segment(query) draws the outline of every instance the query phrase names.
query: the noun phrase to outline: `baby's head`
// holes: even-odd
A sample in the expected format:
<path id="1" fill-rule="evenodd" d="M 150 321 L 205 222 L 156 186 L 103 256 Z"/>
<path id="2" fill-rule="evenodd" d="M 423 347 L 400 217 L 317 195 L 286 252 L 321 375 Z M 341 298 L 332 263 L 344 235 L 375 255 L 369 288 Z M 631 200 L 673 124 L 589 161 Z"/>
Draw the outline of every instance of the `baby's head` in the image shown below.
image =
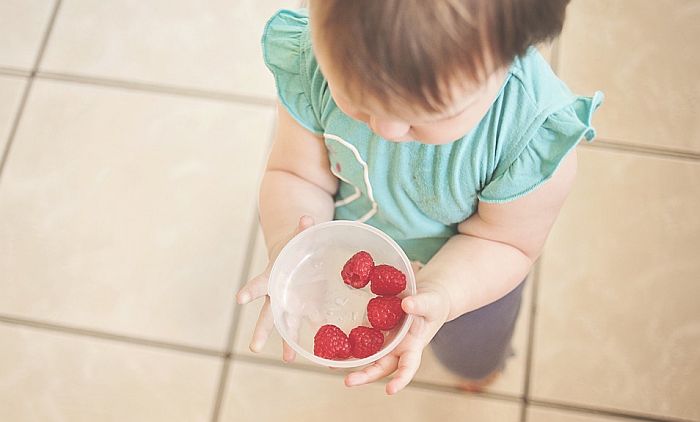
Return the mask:
<path id="1" fill-rule="evenodd" d="M 481 120 L 497 95 L 504 80 L 508 67 L 517 56 L 524 54 L 529 47 L 558 35 L 562 28 L 567 0 L 312 0 L 310 4 L 312 36 L 315 54 L 338 107 L 351 117 L 366 122 L 374 132 L 387 139 L 398 141 L 418 140 L 424 143 L 439 144 L 451 142 L 463 136 Z"/>

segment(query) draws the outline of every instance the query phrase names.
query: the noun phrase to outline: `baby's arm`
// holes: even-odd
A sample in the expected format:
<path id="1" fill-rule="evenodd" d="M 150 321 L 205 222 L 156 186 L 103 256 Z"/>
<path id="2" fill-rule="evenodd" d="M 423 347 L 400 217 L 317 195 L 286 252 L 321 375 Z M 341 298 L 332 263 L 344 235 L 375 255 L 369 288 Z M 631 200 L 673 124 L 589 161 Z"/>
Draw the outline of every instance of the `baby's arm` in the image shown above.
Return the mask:
<path id="1" fill-rule="evenodd" d="M 333 197 L 338 187 L 338 179 L 330 172 L 327 151 L 322 138 L 313 134 L 304 128 L 292 118 L 283 106 L 278 105 L 278 121 L 273 144 L 262 181 L 259 196 L 259 209 L 262 228 L 268 248 L 272 248 L 292 232 L 297 225 L 300 217 L 307 214 L 317 222 L 333 220 L 334 204 Z"/>
<path id="2" fill-rule="evenodd" d="M 574 149 L 562 163 L 559 169 L 549 181 L 534 191 L 519 199 L 502 204 L 480 203 L 477 212 L 458 226 L 459 234 L 452 237 L 448 242 L 417 275 L 419 283 L 423 282 L 449 297 L 448 321 L 493 302 L 502 297 L 513 289 L 523 280 L 540 254 L 550 230 L 572 186 L 576 171 L 576 153 Z M 425 306 L 427 304 L 408 300 L 404 307 Z"/>
<path id="3" fill-rule="evenodd" d="M 572 185 L 576 171 L 576 158 L 574 150 L 562 163 L 559 169 L 549 181 L 534 191 L 519 199 L 503 204 L 479 203 L 478 212 L 459 225 L 459 233 L 451 238 L 417 275 L 417 294 L 403 299 L 402 306 L 405 311 L 415 316 L 414 320 L 404 340 L 390 353 L 362 370 L 347 374 L 345 382 L 348 387 L 374 382 L 396 371 L 394 377 L 386 386 L 386 393 L 394 394 L 403 389 L 411 380 L 418 369 L 423 351 L 444 323 L 495 301 L 509 292 L 522 281 L 541 252 L 547 236 Z"/>
<path id="4" fill-rule="evenodd" d="M 282 247 L 297 233 L 315 222 L 330 221 L 334 214 L 334 202 L 333 197 L 338 187 L 338 180 L 330 171 L 326 149 L 322 138 L 313 134 L 304 128 L 291 117 L 284 107 L 278 104 L 278 120 L 273 144 L 262 181 L 259 194 L 259 212 L 269 259 L 268 267 L 259 275 L 249 280 L 237 295 L 237 303 L 244 304 L 265 295 L 265 300 L 250 343 L 250 349 L 255 352 L 261 351 L 273 327 L 267 287 L 271 266 Z M 294 352 L 288 345 L 283 343 L 283 359 L 288 362 L 294 359 Z"/>

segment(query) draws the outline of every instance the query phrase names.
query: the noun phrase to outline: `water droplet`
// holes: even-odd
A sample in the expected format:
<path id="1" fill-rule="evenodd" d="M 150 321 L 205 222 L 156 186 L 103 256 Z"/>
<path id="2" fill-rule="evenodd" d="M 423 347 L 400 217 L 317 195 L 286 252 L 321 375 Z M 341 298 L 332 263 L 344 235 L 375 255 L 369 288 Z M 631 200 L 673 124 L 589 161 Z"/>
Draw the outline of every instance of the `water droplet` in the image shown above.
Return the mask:
<path id="1" fill-rule="evenodd" d="M 347 303 L 349 299 L 347 298 L 336 298 L 335 301 L 336 304 L 340 306 L 343 306 Z"/>
<path id="2" fill-rule="evenodd" d="M 326 316 L 330 317 L 334 315 L 334 312 L 329 310 L 330 311 L 326 311 Z"/>
<path id="3" fill-rule="evenodd" d="M 352 315 L 352 319 L 353 321 L 357 321 L 358 317 L 358 316 L 357 312 L 353 312 Z"/>
<path id="4" fill-rule="evenodd" d="M 319 311 L 317 309 L 313 309 L 310 313 L 309 315 L 309 319 L 312 321 L 317 322 L 321 320 L 321 316 Z"/>

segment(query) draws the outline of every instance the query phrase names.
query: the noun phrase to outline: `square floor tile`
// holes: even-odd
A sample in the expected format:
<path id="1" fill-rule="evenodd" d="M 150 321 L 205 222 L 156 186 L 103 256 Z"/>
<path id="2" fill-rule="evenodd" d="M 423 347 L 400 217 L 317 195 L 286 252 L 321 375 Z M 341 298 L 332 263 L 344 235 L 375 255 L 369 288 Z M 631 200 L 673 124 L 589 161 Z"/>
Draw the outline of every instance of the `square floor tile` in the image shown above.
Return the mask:
<path id="1" fill-rule="evenodd" d="M 700 309 L 696 301 L 700 295 L 698 248 L 700 244 L 700 220 L 697 215 L 700 202 L 700 163 L 590 148 L 579 148 L 579 172 L 575 186 L 550 237 L 543 257 L 538 298 L 531 386 L 533 398 L 700 421 L 700 405 L 697 400 L 700 383 Z"/>
<path id="2" fill-rule="evenodd" d="M 31 422 L 56 421 L 84 422 L 105 421 L 184 422 L 209 421 L 221 367 L 221 359 L 79 336 L 0 324 L 0 407 L 3 421 Z"/>
<path id="3" fill-rule="evenodd" d="M 54 6 L 55 0 L 2 0 L 0 4 L 0 46 L 0 67 L 7 67 L 25 70 L 31 70 L 34 64 Z"/>
<path id="4" fill-rule="evenodd" d="M 253 219 L 258 180 L 273 122 L 274 109 L 68 83 L 37 80 L 32 90 L 0 186 L 0 309 L 0 313 L 222 350 L 225 344 L 235 301 L 234 297 Z"/>
<path id="5" fill-rule="evenodd" d="M 3 152 L 16 116 L 25 85 L 27 80 L 21 77 L 0 76 L 0 158 Z"/>
<path id="6" fill-rule="evenodd" d="M 225 392 L 221 421 L 263 421 L 318 422 L 331 420 L 341 422 L 399 420 L 404 422 L 445 421 L 468 420 L 498 422 L 519 422 L 520 403 L 488 399 L 466 394 L 453 394 L 421 389 L 409 388 L 394 396 L 387 396 L 381 384 L 349 389 L 342 384 L 342 378 L 303 370 L 274 367 L 233 361 L 228 386 Z"/>
<path id="7" fill-rule="evenodd" d="M 260 42 L 265 23 L 278 8 L 297 6 L 299 0 L 242 0 L 233 2 L 226 0 L 120 0 L 104 1 L 82 0 L 64 0 L 41 66 L 42 71 L 66 73 L 221 91 L 273 98 L 275 90 L 272 77 L 263 64 Z"/>
<path id="8" fill-rule="evenodd" d="M 595 414 L 589 414 L 582 412 L 575 412 L 549 408 L 537 407 L 528 407 L 527 412 L 527 422 L 625 422 L 642 421 L 641 419 L 606 416 Z"/>
<path id="9" fill-rule="evenodd" d="M 595 117 L 595 125 L 601 137 L 619 142 L 641 144 L 700 152 L 700 100 L 700 84 L 697 80 L 697 70 L 700 66 L 700 49 L 696 47 L 700 35 L 700 8 L 697 0 L 612 1 L 608 0 L 574 0 L 569 7 L 566 26 L 560 39 L 558 73 L 575 92 L 587 95 L 598 89 L 605 91 L 606 101 Z"/>

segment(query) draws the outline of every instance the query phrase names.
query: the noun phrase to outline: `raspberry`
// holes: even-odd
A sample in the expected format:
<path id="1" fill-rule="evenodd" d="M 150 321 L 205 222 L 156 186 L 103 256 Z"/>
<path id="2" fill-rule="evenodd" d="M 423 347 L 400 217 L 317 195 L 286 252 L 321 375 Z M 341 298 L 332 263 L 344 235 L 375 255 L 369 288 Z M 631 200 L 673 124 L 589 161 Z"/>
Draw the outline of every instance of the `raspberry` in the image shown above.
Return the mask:
<path id="1" fill-rule="evenodd" d="M 356 358 L 363 358 L 368 357 L 378 352 L 381 348 L 384 342 L 384 336 L 381 331 L 374 328 L 362 326 L 358 326 L 352 330 L 349 335 L 349 339 L 352 356 Z"/>
<path id="2" fill-rule="evenodd" d="M 387 331 L 392 329 L 399 325 L 405 314 L 401 307 L 402 298 L 394 296 L 388 296 L 386 297 L 376 297 L 370 300 L 367 306 L 367 316 L 370 323 L 373 327 L 382 330 Z"/>
<path id="3" fill-rule="evenodd" d="M 314 338 L 314 355 L 327 359 L 340 360 L 350 357 L 351 348 L 350 347 L 348 336 L 337 326 L 328 324 L 319 328 Z"/>
<path id="4" fill-rule="evenodd" d="M 364 251 L 358 252 L 349 259 L 344 266 L 341 272 L 341 276 L 345 283 L 355 288 L 361 288 L 367 285 L 369 281 L 369 276 L 371 271 L 374 267 L 374 262 L 370 254 Z"/>
<path id="5" fill-rule="evenodd" d="M 371 290 L 374 294 L 384 296 L 390 296 L 397 295 L 405 289 L 406 285 L 406 276 L 401 271 L 390 265 L 377 265 L 372 270 L 370 274 Z"/>

